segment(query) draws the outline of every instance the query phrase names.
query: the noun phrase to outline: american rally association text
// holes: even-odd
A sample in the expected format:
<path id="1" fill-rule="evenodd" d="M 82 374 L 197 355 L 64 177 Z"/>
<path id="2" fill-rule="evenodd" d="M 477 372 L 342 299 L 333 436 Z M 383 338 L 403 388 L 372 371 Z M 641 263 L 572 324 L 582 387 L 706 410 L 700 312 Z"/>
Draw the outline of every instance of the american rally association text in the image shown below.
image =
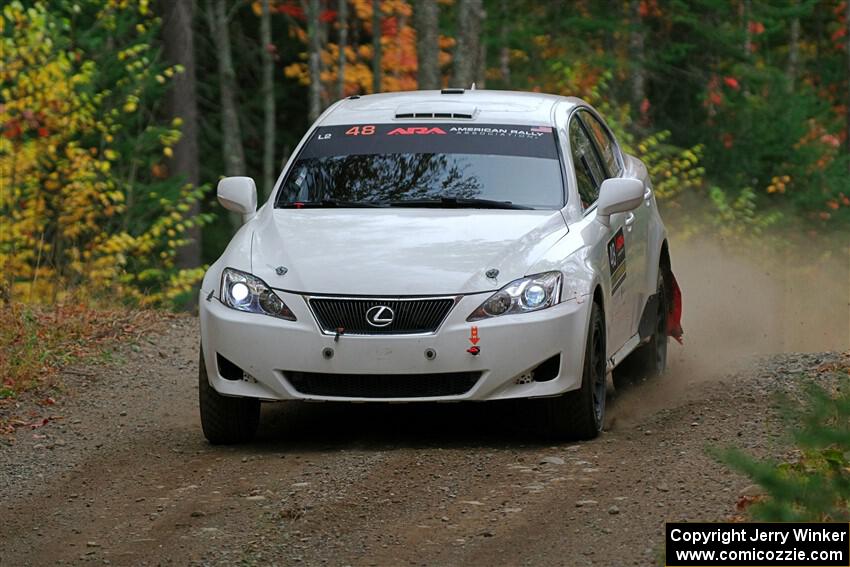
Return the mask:
<path id="1" fill-rule="evenodd" d="M 841 530 L 798 528 L 789 531 L 783 530 L 764 530 L 757 527 L 739 527 L 741 528 L 691 531 L 676 528 L 671 531 L 670 536 L 673 541 L 684 541 L 696 544 L 711 543 L 720 543 L 727 545 L 732 542 L 775 542 L 785 545 L 793 535 L 794 542 L 843 542 L 848 532 Z"/>

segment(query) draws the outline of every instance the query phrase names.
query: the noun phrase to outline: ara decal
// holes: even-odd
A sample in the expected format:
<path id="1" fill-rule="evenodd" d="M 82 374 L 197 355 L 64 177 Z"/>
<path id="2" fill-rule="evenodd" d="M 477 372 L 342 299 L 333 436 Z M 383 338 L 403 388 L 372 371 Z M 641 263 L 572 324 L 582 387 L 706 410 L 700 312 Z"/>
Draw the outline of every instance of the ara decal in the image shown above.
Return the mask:
<path id="1" fill-rule="evenodd" d="M 438 127 L 411 127 L 403 128 L 399 127 L 389 131 L 387 135 L 425 135 L 432 134 L 445 135 L 446 133 L 444 130 Z"/>

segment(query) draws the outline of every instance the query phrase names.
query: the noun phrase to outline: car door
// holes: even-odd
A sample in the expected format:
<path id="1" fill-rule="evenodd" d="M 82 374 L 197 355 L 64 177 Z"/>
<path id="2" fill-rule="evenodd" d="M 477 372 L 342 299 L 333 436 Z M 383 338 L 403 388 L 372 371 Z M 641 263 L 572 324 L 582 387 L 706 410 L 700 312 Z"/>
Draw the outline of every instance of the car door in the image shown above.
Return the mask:
<path id="1" fill-rule="evenodd" d="M 625 214 L 619 213 L 610 216 L 610 227 L 601 244 L 606 247 L 603 255 L 607 258 L 608 268 L 602 275 L 610 281 L 611 299 L 606 308 L 608 312 L 608 328 L 609 352 L 616 352 L 631 335 L 632 299 L 627 292 L 626 279 L 625 250 Z M 570 120 L 569 129 L 570 150 L 579 194 L 585 215 L 594 214 L 600 187 L 607 175 L 600 156 L 578 114 L 574 113 Z"/>
<path id="2" fill-rule="evenodd" d="M 650 199 L 644 201 L 643 205 L 625 214 L 624 225 L 624 240 L 628 258 L 625 286 L 630 306 L 627 317 L 630 330 L 629 337 L 637 332 L 644 304 L 649 294 L 656 291 L 646 289 L 648 262 L 648 244 L 650 212 L 647 205 L 651 205 Z M 586 110 L 581 110 L 580 116 L 593 143 L 599 154 L 608 177 L 618 177 L 624 174 L 624 165 L 621 153 L 613 136 L 598 116 Z"/>

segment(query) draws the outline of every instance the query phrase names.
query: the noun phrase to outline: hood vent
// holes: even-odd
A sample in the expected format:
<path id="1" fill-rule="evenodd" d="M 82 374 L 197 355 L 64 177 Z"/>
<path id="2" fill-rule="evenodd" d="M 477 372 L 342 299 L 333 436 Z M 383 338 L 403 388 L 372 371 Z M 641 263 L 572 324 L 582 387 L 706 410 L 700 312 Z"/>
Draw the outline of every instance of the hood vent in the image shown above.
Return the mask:
<path id="1" fill-rule="evenodd" d="M 396 119 L 451 119 L 470 120 L 474 119 L 478 110 L 476 106 L 457 103 L 433 102 L 430 103 L 426 102 L 414 105 L 405 105 L 396 109 L 395 116 Z"/>
<path id="2" fill-rule="evenodd" d="M 415 113 L 407 112 L 402 113 L 397 113 L 394 118 L 401 119 L 420 119 L 424 118 L 433 119 L 435 118 L 440 119 L 466 119 L 470 120 L 474 118 L 472 113 L 458 112 L 419 112 Z"/>

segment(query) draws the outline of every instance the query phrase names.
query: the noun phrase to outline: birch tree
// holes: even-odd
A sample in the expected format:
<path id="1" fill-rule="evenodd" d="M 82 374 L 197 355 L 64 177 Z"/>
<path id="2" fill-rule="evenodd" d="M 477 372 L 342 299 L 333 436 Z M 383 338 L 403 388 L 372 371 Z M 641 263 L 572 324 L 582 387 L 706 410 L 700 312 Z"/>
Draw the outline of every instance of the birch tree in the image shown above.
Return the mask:
<path id="1" fill-rule="evenodd" d="M 226 175 L 231 176 L 245 175 L 245 159 L 239 115 L 237 104 L 237 88 L 229 30 L 230 18 L 226 0 L 208 0 L 206 12 L 208 24 L 216 47 L 219 79 L 219 89 L 221 109 L 222 147 Z"/>
<path id="2" fill-rule="evenodd" d="M 265 196 L 270 195 L 273 189 L 275 161 L 274 151 L 275 145 L 275 107 L 273 47 L 271 33 L 271 20 L 269 6 L 269 0 L 262 0 L 262 5 L 260 33 L 262 48 L 262 94 L 264 102 L 264 123 L 263 182 L 262 189 Z"/>
<path id="3" fill-rule="evenodd" d="M 458 9 L 457 32 L 457 41 L 454 53 L 453 86 L 469 88 L 475 80 L 478 73 L 480 54 L 481 56 L 480 44 L 483 13 L 483 7 L 482 0 L 459 0 Z"/>
<path id="4" fill-rule="evenodd" d="M 643 101 L 646 97 L 645 43 L 645 31 L 643 25 L 643 19 L 640 12 L 641 0 L 631 0 L 630 6 L 631 28 L 629 41 L 630 45 L 631 67 L 631 98 L 634 110 L 641 109 Z"/>
<path id="5" fill-rule="evenodd" d="M 338 0 L 338 5 L 339 39 L 338 43 L 339 47 L 338 60 L 337 85 L 337 98 L 340 99 L 345 96 L 345 82 L 346 50 L 348 39 L 348 0 Z"/>
<path id="6" fill-rule="evenodd" d="M 845 16 L 846 35 L 847 41 L 846 49 L 847 65 L 847 77 L 848 87 L 845 93 L 847 104 L 847 111 L 845 112 L 846 122 L 846 136 L 845 140 L 847 149 L 848 165 L 848 170 L 850 170 L 850 1 L 848 1 L 845 7 L 846 11 Z"/>
<path id="7" fill-rule="evenodd" d="M 373 9 L 372 26 L 373 59 L 372 62 L 373 86 L 373 93 L 379 93 L 382 89 L 382 70 L 381 21 L 381 5 L 380 0 L 373 0 L 372 5 Z"/>
<path id="8" fill-rule="evenodd" d="M 439 8 L 436 0 L 416 0 L 413 15 L 417 41 L 417 81 L 419 89 L 439 89 L 441 85 L 439 62 Z"/>
<path id="9" fill-rule="evenodd" d="M 311 122 L 315 121 L 321 113 L 321 47 L 319 23 L 319 0 L 307 0 L 305 10 L 307 17 L 308 47 L 308 57 L 310 78 L 308 115 Z"/>
<path id="10" fill-rule="evenodd" d="M 166 104 L 167 113 L 171 119 L 178 119 L 182 122 L 180 140 L 173 146 L 173 156 L 169 164 L 170 174 L 184 177 L 186 182 L 196 187 L 199 183 L 199 162 L 197 104 L 193 29 L 194 11 L 194 0 L 163 0 L 160 5 L 163 16 L 162 38 L 165 59 L 172 65 L 180 65 L 184 71 L 175 76 L 167 95 Z M 201 266 L 201 231 L 199 225 L 188 229 L 189 244 L 180 248 L 177 253 L 177 266 L 182 269 Z M 188 215 L 195 218 L 200 212 L 200 205 L 197 201 L 192 204 Z"/>
<path id="11" fill-rule="evenodd" d="M 792 18 L 790 26 L 789 53 L 786 74 L 788 81 L 788 86 L 789 92 L 795 91 L 795 85 L 798 72 L 799 60 L 800 26 L 800 19 L 799 14 L 795 11 L 799 9 L 800 4 L 799 0 L 795 0 L 794 3 L 795 12 Z"/>

